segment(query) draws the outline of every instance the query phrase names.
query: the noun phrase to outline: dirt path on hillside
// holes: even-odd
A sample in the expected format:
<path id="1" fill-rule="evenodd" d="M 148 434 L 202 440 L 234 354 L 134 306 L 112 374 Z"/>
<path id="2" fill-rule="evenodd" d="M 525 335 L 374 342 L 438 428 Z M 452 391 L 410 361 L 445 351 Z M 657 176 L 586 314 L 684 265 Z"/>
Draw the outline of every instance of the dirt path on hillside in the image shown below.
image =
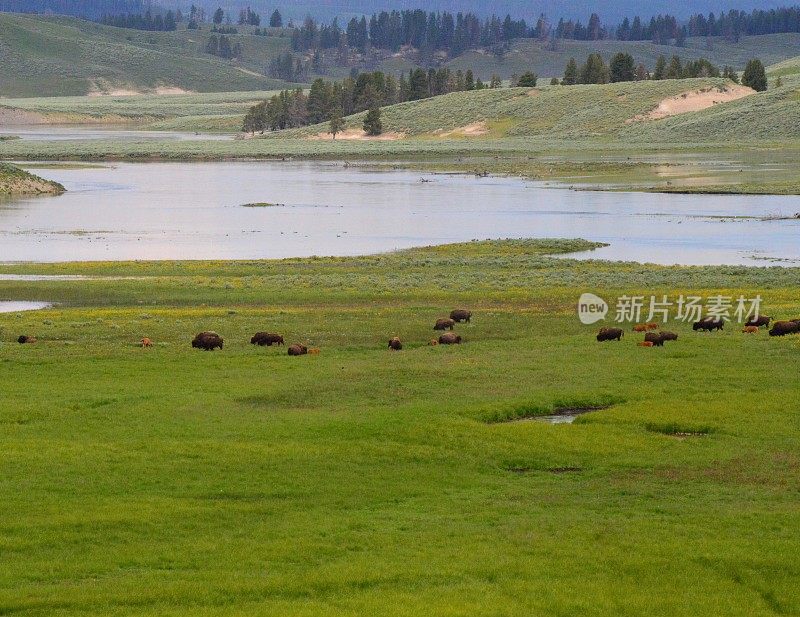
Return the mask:
<path id="1" fill-rule="evenodd" d="M 648 113 L 639 115 L 626 121 L 628 123 L 657 120 L 677 115 L 704 110 L 719 104 L 737 100 L 755 94 L 754 90 L 745 86 L 732 84 L 721 88 L 711 87 L 687 92 L 662 100 L 657 107 Z"/>

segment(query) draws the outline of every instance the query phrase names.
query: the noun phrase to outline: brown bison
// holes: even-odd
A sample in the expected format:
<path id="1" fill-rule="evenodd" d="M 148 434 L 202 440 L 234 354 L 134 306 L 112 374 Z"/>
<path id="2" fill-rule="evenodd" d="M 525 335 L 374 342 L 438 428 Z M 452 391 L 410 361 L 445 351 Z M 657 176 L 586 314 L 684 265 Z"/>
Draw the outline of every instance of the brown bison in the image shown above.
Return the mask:
<path id="1" fill-rule="evenodd" d="M 450 314 L 450 319 L 454 320 L 457 323 L 465 322 L 469 323 L 471 320 L 472 312 L 462 309 L 455 309 Z"/>
<path id="2" fill-rule="evenodd" d="M 262 346 L 271 346 L 275 344 L 280 346 L 284 344 L 284 339 L 281 335 L 272 333 L 262 332 L 257 332 L 251 339 L 250 344 Z"/>
<path id="3" fill-rule="evenodd" d="M 675 333 L 668 331 L 662 331 L 660 334 L 662 341 L 674 341 L 678 340 L 678 335 Z"/>
<path id="4" fill-rule="evenodd" d="M 800 321 L 779 321 L 774 323 L 772 327 L 769 331 L 769 336 L 783 336 L 800 332 Z"/>
<path id="5" fill-rule="evenodd" d="M 287 351 L 289 356 L 298 356 L 305 355 L 309 352 L 306 346 L 298 344 L 294 344 L 289 346 Z"/>
<path id="6" fill-rule="evenodd" d="M 614 340 L 621 341 L 621 338 L 624 337 L 624 332 L 621 328 L 617 328 L 603 327 L 597 335 L 597 341 L 601 342 Z"/>
<path id="7" fill-rule="evenodd" d="M 442 345 L 446 345 L 461 344 L 462 340 L 461 336 L 454 333 L 447 333 L 440 336 L 438 342 Z"/>
<path id="8" fill-rule="evenodd" d="M 743 328 L 742 332 L 747 334 L 751 334 L 758 333 L 760 330 L 759 326 L 755 325 L 747 325 Z"/>
<path id="9" fill-rule="evenodd" d="M 452 319 L 438 319 L 435 324 L 433 329 L 442 331 L 448 329 L 452 331 L 456 322 Z"/>
<path id="10" fill-rule="evenodd" d="M 320 348 L 309 348 L 308 350 L 308 354 L 311 355 L 320 355 L 321 351 Z"/>
<path id="11" fill-rule="evenodd" d="M 436 339 L 431 339 L 429 342 L 429 346 L 438 346 L 439 344 L 438 340 Z"/>
<path id="12" fill-rule="evenodd" d="M 144 348 L 148 348 L 152 347 L 153 344 L 151 339 L 147 337 L 144 337 L 141 341 L 141 346 Z"/>
<path id="13" fill-rule="evenodd" d="M 651 323 L 646 323 L 645 326 L 647 330 L 656 330 L 660 328 L 659 324 L 654 322 L 649 322 Z"/>
<path id="14" fill-rule="evenodd" d="M 649 329 L 648 328 L 646 324 L 635 324 L 633 327 L 633 332 L 640 333 L 645 332 Z"/>
<path id="15" fill-rule="evenodd" d="M 660 333 L 652 332 L 648 332 L 645 336 L 645 342 L 650 342 L 656 347 L 660 347 L 664 345 L 664 340 Z"/>
<path id="16" fill-rule="evenodd" d="M 19 344 L 33 344 L 37 341 L 35 337 L 25 335 L 21 335 L 17 340 Z"/>
<path id="17" fill-rule="evenodd" d="M 723 318 L 707 317 L 693 323 L 693 331 L 705 331 L 710 332 L 716 330 L 724 330 L 724 322 Z"/>
<path id="18" fill-rule="evenodd" d="M 643 347 L 652 348 L 654 345 L 654 343 L 650 341 L 644 341 L 638 343 L 638 346 Z"/>
<path id="19" fill-rule="evenodd" d="M 217 348 L 223 349 L 223 340 L 216 332 L 201 332 L 193 339 L 192 344 L 193 348 L 201 349 L 207 351 L 212 351 Z"/>
<path id="20" fill-rule="evenodd" d="M 401 341 L 398 337 L 394 337 L 389 340 L 388 347 L 390 349 L 396 351 L 402 350 L 403 346 Z"/>
<path id="21" fill-rule="evenodd" d="M 754 327 L 759 328 L 763 326 L 769 326 L 772 318 L 768 316 L 760 316 L 756 317 L 752 317 L 745 323 L 745 327 Z"/>

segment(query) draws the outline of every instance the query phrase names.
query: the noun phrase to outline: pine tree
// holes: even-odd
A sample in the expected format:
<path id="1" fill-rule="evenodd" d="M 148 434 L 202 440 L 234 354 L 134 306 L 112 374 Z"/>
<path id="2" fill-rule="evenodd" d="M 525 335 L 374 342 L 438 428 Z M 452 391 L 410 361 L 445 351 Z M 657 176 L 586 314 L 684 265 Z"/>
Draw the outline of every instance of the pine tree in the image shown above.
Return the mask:
<path id="1" fill-rule="evenodd" d="M 213 18 L 213 23 L 217 25 L 218 25 L 222 24 L 224 17 L 224 13 L 223 9 L 219 6 L 214 13 Z"/>
<path id="2" fill-rule="evenodd" d="M 574 57 L 570 59 L 565 69 L 564 76 L 562 82 L 563 85 L 575 85 L 578 80 L 578 66 Z"/>
<path id="3" fill-rule="evenodd" d="M 759 59 L 752 59 L 747 64 L 741 80 L 742 85 L 747 86 L 759 92 L 766 91 L 768 86 L 764 65 Z"/>
<path id="4" fill-rule="evenodd" d="M 657 60 L 652 78 L 655 80 L 661 80 L 665 79 L 666 73 L 666 59 L 662 54 Z"/>
<path id="5" fill-rule="evenodd" d="M 671 60 L 667 68 L 665 77 L 668 79 L 679 79 L 683 77 L 683 69 L 682 64 L 680 58 L 676 55 L 674 55 Z"/>
<path id="6" fill-rule="evenodd" d="M 377 106 L 373 106 L 366 114 L 363 125 L 363 129 L 368 136 L 377 136 L 381 134 L 383 130 L 381 119 L 381 108 Z"/>
<path id="7" fill-rule="evenodd" d="M 270 22 L 269 23 L 270 27 L 277 28 L 281 28 L 283 24 L 282 16 L 278 9 L 275 9 L 270 18 Z"/>
<path id="8" fill-rule="evenodd" d="M 345 123 L 342 117 L 342 112 L 340 108 L 338 108 L 333 111 L 330 121 L 329 126 L 329 131 L 332 135 L 334 140 L 335 140 L 337 133 L 343 131 L 345 127 Z"/>
<path id="9" fill-rule="evenodd" d="M 517 87 L 536 87 L 538 79 L 538 76 L 534 73 L 529 71 L 525 73 L 520 76 L 517 82 Z"/>
<path id="10" fill-rule="evenodd" d="M 633 81 L 635 78 L 635 63 L 633 57 L 627 53 L 620 52 L 613 57 L 610 63 L 610 79 L 611 83 Z"/>
<path id="11" fill-rule="evenodd" d="M 586 62 L 581 69 L 579 77 L 579 82 L 583 84 L 604 84 L 609 82 L 609 72 L 602 57 L 599 53 L 594 53 L 589 55 Z"/>

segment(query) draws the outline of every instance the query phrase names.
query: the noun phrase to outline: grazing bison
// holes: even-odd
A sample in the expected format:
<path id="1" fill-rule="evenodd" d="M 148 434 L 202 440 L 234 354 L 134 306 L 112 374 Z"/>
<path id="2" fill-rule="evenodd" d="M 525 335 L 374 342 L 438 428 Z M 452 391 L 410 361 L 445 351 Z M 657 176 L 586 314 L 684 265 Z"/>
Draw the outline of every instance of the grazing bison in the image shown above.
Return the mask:
<path id="1" fill-rule="evenodd" d="M 403 346 L 401 341 L 398 337 L 394 337 L 389 340 L 388 347 L 390 349 L 396 351 L 402 350 Z"/>
<path id="2" fill-rule="evenodd" d="M 431 339 L 429 343 L 429 346 L 437 346 L 439 343 L 437 339 Z"/>
<path id="3" fill-rule="evenodd" d="M 298 344 L 294 344 L 289 346 L 287 351 L 289 356 L 296 356 L 305 355 L 309 352 L 306 346 Z"/>
<path id="4" fill-rule="evenodd" d="M 444 345 L 461 344 L 462 340 L 461 336 L 454 333 L 447 333 L 440 336 L 438 341 L 440 345 Z"/>
<path id="5" fill-rule="evenodd" d="M 450 319 L 454 320 L 456 323 L 467 322 L 469 323 L 471 320 L 472 313 L 469 311 L 461 309 L 455 309 L 450 314 Z"/>
<path id="6" fill-rule="evenodd" d="M 21 335 L 17 340 L 19 344 L 32 344 L 36 343 L 36 338 L 34 337 L 29 336 L 25 335 Z"/>
<path id="7" fill-rule="evenodd" d="M 217 348 L 223 349 L 223 340 L 216 332 L 201 332 L 196 336 L 192 342 L 192 347 L 195 348 L 207 351 L 212 351 Z"/>
<path id="8" fill-rule="evenodd" d="M 755 325 L 747 325 L 743 328 L 742 332 L 747 334 L 751 334 L 758 333 L 760 330 L 759 326 Z"/>
<path id="9" fill-rule="evenodd" d="M 311 355 L 319 355 L 321 352 L 322 351 L 318 348 L 309 348 L 308 350 L 308 354 Z"/>
<path id="10" fill-rule="evenodd" d="M 251 344 L 262 346 L 271 346 L 274 344 L 279 345 L 284 345 L 284 339 L 281 335 L 272 333 L 262 332 L 257 332 L 251 339 Z"/>
<path id="11" fill-rule="evenodd" d="M 633 332 L 640 333 L 645 332 L 649 329 L 648 328 L 646 324 L 635 324 L 633 328 Z"/>
<path id="12" fill-rule="evenodd" d="M 662 341 L 674 341 L 678 340 L 678 335 L 675 333 L 668 331 L 662 331 L 660 334 Z"/>
<path id="13" fill-rule="evenodd" d="M 141 340 L 141 346 L 144 348 L 148 348 L 152 347 L 153 344 L 151 339 L 147 337 L 146 337 Z"/>
<path id="14" fill-rule="evenodd" d="M 754 327 L 759 328 L 763 326 L 769 326 L 772 318 L 768 316 L 760 316 L 756 317 L 752 317 L 745 323 L 745 327 Z"/>
<path id="15" fill-rule="evenodd" d="M 615 328 L 603 327 L 597 335 L 597 341 L 601 342 L 614 340 L 621 341 L 621 338 L 624 337 L 624 331 L 619 328 Z"/>
<path id="16" fill-rule="evenodd" d="M 448 329 L 452 331 L 456 322 L 452 319 L 438 319 L 435 324 L 433 330 L 439 330 L 443 331 Z"/>
<path id="17" fill-rule="evenodd" d="M 654 343 L 650 341 L 644 341 L 638 343 L 638 346 L 643 347 L 651 348 L 654 347 Z"/>
<path id="18" fill-rule="evenodd" d="M 645 326 L 647 330 L 656 330 L 660 328 L 659 324 L 654 322 L 649 322 L 651 323 L 646 323 Z"/>
<path id="19" fill-rule="evenodd" d="M 694 331 L 706 331 L 710 332 L 716 330 L 724 330 L 724 320 L 720 318 L 707 317 L 694 323 L 693 328 Z"/>
<path id="20" fill-rule="evenodd" d="M 648 332 L 645 336 L 645 342 L 650 342 L 656 347 L 660 347 L 664 345 L 664 340 L 660 333 L 652 332 Z"/>
<path id="21" fill-rule="evenodd" d="M 769 336 L 783 336 L 800 332 L 800 321 L 779 321 L 774 323 L 772 327 L 769 331 Z"/>

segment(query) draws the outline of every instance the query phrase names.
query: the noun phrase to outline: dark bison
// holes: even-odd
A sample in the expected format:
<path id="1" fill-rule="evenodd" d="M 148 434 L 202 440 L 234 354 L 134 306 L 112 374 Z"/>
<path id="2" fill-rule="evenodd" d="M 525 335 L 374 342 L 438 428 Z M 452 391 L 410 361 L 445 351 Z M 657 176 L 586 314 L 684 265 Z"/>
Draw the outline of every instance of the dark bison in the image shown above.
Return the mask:
<path id="1" fill-rule="evenodd" d="M 655 346 L 662 347 L 665 341 L 673 341 L 678 339 L 678 335 L 674 333 L 670 332 L 648 332 L 645 336 L 645 342 L 651 342 Z"/>
<path id="2" fill-rule="evenodd" d="M 193 348 L 201 349 L 207 351 L 212 351 L 217 348 L 223 349 L 223 340 L 216 332 L 201 332 L 193 339 L 192 344 Z"/>
<path id="3" fill-rule="evenodd" d="M 461 336 L 454 333 L 447 333 L 440 336 L 438 341 L 440 345 L 444 345 L 461 344 L 462 340 Z"/>
<path id="4" fill-rule="evenodd" d="M 305 355 L 309 352 L 306 346 L 298 344 L 294 344 L 289 346 L 287 351 L 289 356 L 298 356 Z"/>
<path id="5" fill-rule="evenodd" d="M 433 330 L 453 330 L 455 323 L 454 319 L 438 319 L 435 324 Z"/>
<path id="6" fill-rule="evenodd" d="M 779 321 L 774 323 L 772 327 L 769 331 L 769 336 L 783 336 L 800 332 L 800 321 Z"/>
<path id="7" fill-rule="evenodd" d="M 772 318 L 768 316 L 759 316 L 750 318 L 745 324 L 745 326 L 754 326 L 758 328 L 765 326 L 769 326 Z"/>
<path id="8" fill-rule="evenodd" d="M 624 337 L 624 332 L 621 328 L 617 328 L 603 327 L 597 335 L 597 341 L 601 342 L 614 340 L 621 341 L 621 338 Z"/>
<path id="9" fill-rule="evenodd" d="M 21 335 L 17 340 L 19 344 L 31 344 L 36 343 L 36 338 L 34 337 L 29 336 L 25 335 Z"/>
<path id="10" fill-rule="evenodd" d="M 716 330 L 724 330 L 724 320 L 720 318 L 707 317 L 694 323 L 693 328 L 694 331 L 706 331 L 710 332 Z"/>
<path id="11" fill-rule="evenodd" d="M 454 320 L 457 323 L 466 322 L 470 323 L 472 314 L 469 310 L 458 309 L 454 310 L 450 313 L 450 319 Z"/>
<path id="12" fill-rule="evenodd" d="M 257 332 L 251 339 L 251 344 L 262 346 L 272 346 L 273 344 L 280 345 L 284 345 L 284 339 L 281 335 L 264 332 Z"/>
<path id="13" fill-rule="evenodd" d="M 389 340 L 388 347 L 390 349 L 396 351 L 402 350 L 403 346 L 401 341 L 398 337 L 394 337 Z"/>

